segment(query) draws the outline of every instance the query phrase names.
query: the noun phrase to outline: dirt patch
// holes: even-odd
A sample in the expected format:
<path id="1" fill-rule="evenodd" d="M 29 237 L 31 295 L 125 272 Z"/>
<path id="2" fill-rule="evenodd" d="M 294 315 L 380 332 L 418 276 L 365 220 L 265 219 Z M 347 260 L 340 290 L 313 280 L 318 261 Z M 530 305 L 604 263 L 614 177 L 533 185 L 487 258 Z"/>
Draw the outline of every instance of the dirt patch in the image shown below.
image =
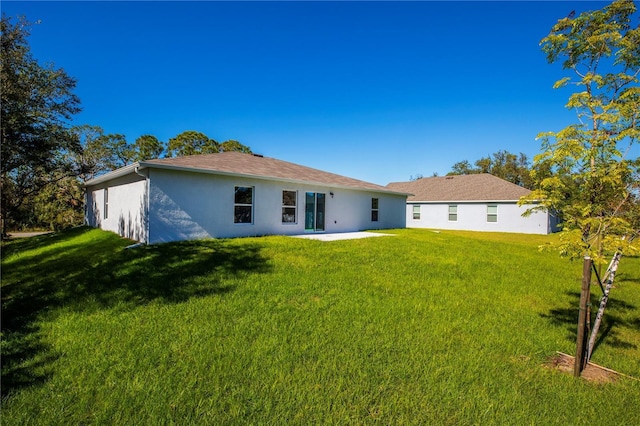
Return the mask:
<path id="1" fill-rule="evenodd" d="M 588 381 L 598 383 L 611 383 L 616 381 L 623 377 L 634 379 L 636 378 L 625 375 L 590 362 L 582 372 L 581 377 Z M 575 357 L 559 352 L 550 358 L 546 366 L 550 368 L 559 370 L 566 373 L 573 375 Z"/>

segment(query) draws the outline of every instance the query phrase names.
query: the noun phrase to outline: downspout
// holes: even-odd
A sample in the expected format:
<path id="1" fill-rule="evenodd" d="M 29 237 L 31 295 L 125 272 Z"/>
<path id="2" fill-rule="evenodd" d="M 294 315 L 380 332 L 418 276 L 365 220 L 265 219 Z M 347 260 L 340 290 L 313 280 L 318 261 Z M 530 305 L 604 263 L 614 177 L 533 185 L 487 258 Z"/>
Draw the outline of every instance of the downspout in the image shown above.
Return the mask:
<path id="1" fill-rule="evenodd" d="M 139 172 L 139 165 L 134 168 L 134 172 L 141 177 L 145 178 L 145 188 L 144 213 L 143 211 L 144 216 L 143 220 L 145 231 L 145 237 L 143 243 L 145 244 L 149 244 L 149 206 L 150 208 L 149 199 L 150 183 L 148 173 L 144 174 Z"/>

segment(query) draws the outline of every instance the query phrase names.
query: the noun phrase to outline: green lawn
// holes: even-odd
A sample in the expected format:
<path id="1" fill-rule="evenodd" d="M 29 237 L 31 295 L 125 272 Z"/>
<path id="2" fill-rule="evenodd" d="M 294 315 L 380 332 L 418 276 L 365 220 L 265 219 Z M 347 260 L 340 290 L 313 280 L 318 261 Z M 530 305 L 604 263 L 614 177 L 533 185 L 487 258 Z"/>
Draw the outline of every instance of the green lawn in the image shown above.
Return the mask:
<path id="1" fill-rule="evenodd" d="M 450 424 L 556 424 L 625 425 L 640 424 L 640 381 L 627 378 L 604 384 L 591 383 L 545 366 L 556 351 L 574 354 L 581 265 L 536 248 L 556 237 L 418 230 L 394 230 L 394 237 L 328 242 L 272 237 L 187 242 L 123 250 L 130 242 L 106 232 L 81 228 L 69 232 L 8 242 L 2 248 L 2 424 Z M 593 362 L 640 378 L 640 258 L 623 257 Z M 593 288 L 593 303 L 597 303 L 598 286 Z"/>

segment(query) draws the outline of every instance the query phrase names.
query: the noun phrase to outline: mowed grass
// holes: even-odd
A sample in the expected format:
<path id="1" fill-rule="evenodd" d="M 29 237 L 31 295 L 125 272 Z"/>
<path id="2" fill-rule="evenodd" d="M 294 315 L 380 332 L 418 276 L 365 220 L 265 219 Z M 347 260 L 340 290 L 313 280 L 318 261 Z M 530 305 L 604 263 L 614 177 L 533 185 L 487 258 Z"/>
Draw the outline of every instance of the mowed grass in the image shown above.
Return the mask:
<path id="1" fill-rule="evenodd" d="M 124 250 L 131 242 L 102 231 L 80 228 L 69 232 L 8 242 L 2 249 L 2 424 L 15 424 L 546 424 L 640 425 L 640 381 L 623 377 L 612 383 L 591 383 L 545 366 L 556 351 L 574 354 L 581 266 L 536 248 L 556 237 L 395 229 L 393 237 L 327 242 L 271 237 L 175 243 Z M 640 258 L 623 257 L 593 361 L 631 376 L 640 377 Z M 599 298 L 595 286 L 593 304 Z"/>

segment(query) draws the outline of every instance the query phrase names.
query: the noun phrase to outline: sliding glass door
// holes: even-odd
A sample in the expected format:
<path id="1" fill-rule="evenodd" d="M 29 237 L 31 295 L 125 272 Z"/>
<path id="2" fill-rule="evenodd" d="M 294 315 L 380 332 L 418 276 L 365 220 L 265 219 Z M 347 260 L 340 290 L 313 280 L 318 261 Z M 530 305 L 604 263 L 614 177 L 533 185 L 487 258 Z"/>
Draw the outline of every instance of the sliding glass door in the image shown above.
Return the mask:
<path id="1" fill-rule="evenodd" d="M 305 198 L 305 230 L 310 231 L 325 231 L 325 194 L 321 193 L 307 192 Z"/>

